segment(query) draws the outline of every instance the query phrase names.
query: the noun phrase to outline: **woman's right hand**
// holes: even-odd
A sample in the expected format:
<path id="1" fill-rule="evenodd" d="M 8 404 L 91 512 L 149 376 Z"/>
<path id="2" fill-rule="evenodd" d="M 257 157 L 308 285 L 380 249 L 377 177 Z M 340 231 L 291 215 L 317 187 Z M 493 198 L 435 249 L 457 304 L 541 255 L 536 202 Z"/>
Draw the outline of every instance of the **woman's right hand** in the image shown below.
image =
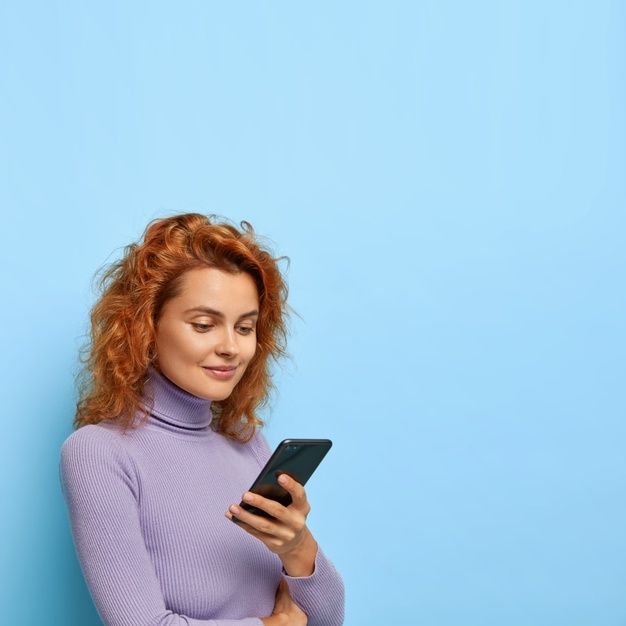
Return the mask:
<path id="1" fill-rule="evenodd" d="M 262 619 L 264 626 L 306 626 L 308 621 L 307 615 L 293 600 L 290 595 L 288 585 L 282 576 L 276 593 L 274 609 L 271 616 Z"/>

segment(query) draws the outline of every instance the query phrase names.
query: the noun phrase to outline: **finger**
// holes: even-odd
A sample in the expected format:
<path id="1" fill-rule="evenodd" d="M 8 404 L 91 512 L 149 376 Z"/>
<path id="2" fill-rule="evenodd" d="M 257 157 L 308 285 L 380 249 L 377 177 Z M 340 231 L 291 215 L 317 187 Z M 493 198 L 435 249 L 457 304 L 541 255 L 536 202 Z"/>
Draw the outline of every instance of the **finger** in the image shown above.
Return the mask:
<path id="1" fill-rule="evenodd" d="M 262 540 L 269 540 L 275 538 L 272 536 L 257 530 L 237 517 L 233 515 L 230 512 L 226 514 L 229 519 L 235 523 L 244 530 L 256 537 Z"/>
<path id="2" fill-rule="evenodd" d="M 305 516 L 309 512 L 310 508 L 307 499 L 305 490 L 302 484 L 301 484 L 286 474 L 284 473 L 279 476 L 278 481 L 290 494 L 292 497 L 293 503 L 296 508 L 305 512 Z"/>
<path id="3" fill-rule="evenodd" d="M 251 535 L 258 539 L 271 549 L 279 548 L 283 544 L 283 540 L 272 535 L 260 531 L 234 516 L 229 511 L 226 515 L 241 528 Z"/>
<path id="4" fill-rule="evenodd" d="M 280 521 L 287 522 L 289 518 L 289 512 L 287 508 L 278 502 L 255 493 L 249 492 L 245 492 L 242 497 L 243 501 L 257 508 L 261 509 Z"/>
<path id="5" fill-rule="evenodd" d="M 251 513 L 236 505 L 232 505 L 229 509 L 230 513 L 244 523 L 263 534 L 273 538 L 289 539 L 288 529 L 281 525 L 265 517 Z"/>

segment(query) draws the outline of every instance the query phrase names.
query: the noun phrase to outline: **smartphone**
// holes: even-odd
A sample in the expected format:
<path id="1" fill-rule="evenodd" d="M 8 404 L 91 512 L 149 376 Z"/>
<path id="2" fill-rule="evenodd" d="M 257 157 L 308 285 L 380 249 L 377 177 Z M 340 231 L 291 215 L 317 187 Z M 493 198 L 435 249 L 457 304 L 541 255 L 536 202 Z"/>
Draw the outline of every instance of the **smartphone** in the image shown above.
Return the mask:
<path id="1" fill-rule="evenodd" d="M 283 472 L 304 486 L 333 444 L 330 439 L 285 439 L 278 446 L 250 488 L 249 491 L 278 502 L 284 506 L 289 506 L 292 502 L 291 495 L 276 481 Z M 271 515 L 263 510 L 242 501 L 239 506 L 244 509 L 254 514 L 273 519 Z M 237 522 L 237 518 L 233 516 L 232 520 Z"/>

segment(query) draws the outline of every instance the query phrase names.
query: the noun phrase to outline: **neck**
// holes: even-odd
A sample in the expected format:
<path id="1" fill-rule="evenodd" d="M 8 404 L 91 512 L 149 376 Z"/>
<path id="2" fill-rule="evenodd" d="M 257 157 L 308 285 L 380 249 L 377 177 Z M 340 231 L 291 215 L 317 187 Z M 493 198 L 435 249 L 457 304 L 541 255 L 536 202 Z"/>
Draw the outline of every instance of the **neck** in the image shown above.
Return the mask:
<path id="1" fill-rule="evenodd" d="M 212 420 L 211 401 L 194 395 L 177 385 L 160 371 L 157 367 L 151 364 L 148 369 L 149 377 L 144 387 L 144 396 L 151 415 L 150 421 L 156 425 L 161 425 L 183 432 L 207 432 Z"/>

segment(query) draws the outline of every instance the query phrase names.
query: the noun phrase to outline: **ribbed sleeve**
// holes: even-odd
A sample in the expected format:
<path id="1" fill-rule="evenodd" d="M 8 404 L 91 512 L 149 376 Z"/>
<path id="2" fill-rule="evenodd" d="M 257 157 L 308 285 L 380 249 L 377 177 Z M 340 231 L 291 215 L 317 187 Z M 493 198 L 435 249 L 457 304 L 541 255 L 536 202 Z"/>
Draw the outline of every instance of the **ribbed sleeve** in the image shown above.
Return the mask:
<path id="1" fill-rule="evenodd" d="M 309 577 L 295 577 L 283 574 L 288 584 L 292 598 L 308 616 L 308 626 L 341 626 L 344 621 L 344 587 L 341 577 L 330 560 L 325 555 L 318 545 L 314 571 Z"/>
<path id="2" fill-rule="evenodd" d="M 78 429 L 62 445 L 59 468 L 62 490 L 67 503 L 74 542 L 80 565 L 97 610 L 105 626 L 262 626 L 262 620 L 257 616 L 241 619 L 194 619 L 167 609 L 161 587 L 143 537 L 139 512 L 139 504 L 142 494 L 134 461 L 112 433 L 103 428 L 92 426 Z M 316 592 L 304 590 L 303 598 L 310 598 L 315 607 Z"/>

